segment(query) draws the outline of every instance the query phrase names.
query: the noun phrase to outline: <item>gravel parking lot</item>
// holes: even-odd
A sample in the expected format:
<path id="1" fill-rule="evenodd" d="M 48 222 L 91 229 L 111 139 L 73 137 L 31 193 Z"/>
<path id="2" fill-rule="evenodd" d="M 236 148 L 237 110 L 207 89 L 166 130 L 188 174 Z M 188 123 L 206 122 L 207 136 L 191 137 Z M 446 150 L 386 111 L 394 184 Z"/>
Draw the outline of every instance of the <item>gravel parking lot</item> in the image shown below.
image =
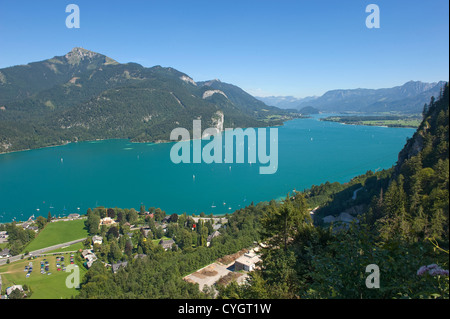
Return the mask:
<path id="1" fill-rule="evenodd" d="M 212 286 L 223 277 L 235 279 L 238 283 L 244 282 L 247 277 L 247 274 L 232 271 L 234 262 L 227 265 L 225 265 L 215 262 L 183 278 L 185 281 L 199 284 L 199 290 L 202 291 L 205 285 Z"/>
<path id="2" fill-rule="evenodd" d="M 202 292 L 204 285 L 211 286 L 222 277 L 226 275 L 231 272 L 226 266 L 217 263 L 213 263 L 183 278 L 186 281 L 199 284 L 199 288 Z"/>

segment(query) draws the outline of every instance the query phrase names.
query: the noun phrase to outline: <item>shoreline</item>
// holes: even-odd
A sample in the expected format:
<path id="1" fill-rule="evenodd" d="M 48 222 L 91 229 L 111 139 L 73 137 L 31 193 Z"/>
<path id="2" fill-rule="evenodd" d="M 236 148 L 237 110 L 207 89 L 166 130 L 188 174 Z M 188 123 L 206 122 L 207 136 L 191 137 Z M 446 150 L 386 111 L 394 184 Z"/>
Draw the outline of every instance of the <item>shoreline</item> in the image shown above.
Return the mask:
<path id="1" fill-rule="evenodd" d="M 131 141 L 130 139 L 126 138 L 109 138 L 105 139 L 98 139 L 86 140 L 82 140 L 71 142 L 67 142 L 63 144 L 51 145 L 28 149 L 18 150 L 4 152 L 0 152 L 0 156 L 3 155 L 22 152 L 37 150 L 39 150 L 49 148 L 65 146 L 70 144 L 79 143 L 83 143 L 107 141 L 112 140 L 126 140 L 131 143 L 142 144 L 155 144 L 155 145 L 169 142 L 173 142 L 174 141 L 170 141 L 164 142 L 165 141 L 149 142 L 139 142 Z"/>
<path id="2" fill-rule="evenodd" d="M 320 119 L 320 121 L 338 123 L 344 125 L 364 126 L 376 127 L 389 128 L 401 128 L 405 129 L 407 128 L 412 129 L 416 129 L 419 128 L 415 126 L 411 126 L 405 125 L 406 126 L 388 125 L 390 124 L 384 125 L 369 124 L 361 123 L 351 123 L 343 121 L 332 120 Z"/>
<path id="3" fill-rule="evenodd" d="M 86 219 L 88 215 L 84 214 L 80 214 L 80 217 L 72 219 L 67 219 L 67 216 L 64 217 L 54 218 L 50 221 L 53 222 L 69 221 L 73 220 Z M 239 209 L 236 210 L 230 213 L 225 213 L 215 214 L 214 213 L 212 218 L 226 218 L 227 215 L 231 215 L 232 214 Z M 11 223 L 16 222 L 16 226 L 20 226 L 25 223 L 29 221 L 28 220 L 26 221 L 18 221 L 4 222 L 0 222 L 0 225 L 13 224 Z M 186 216 L 193 218 L 199 218 L 206 219 L 211 218 L 210 214 L 205 216 L 206 217 L 201 217 L 198 213 L 198 215 L 194 213 Z M 171 214 L 166 214 L 166 216 L 169 216 L 173 214 Z M 184 214 L 176 214 L 180 216 Z M 90 209 L 95 209 L 96 207 L 92 208 Z M 123 209 L 127 209 L 129 208 L 125 208 Z M 191 216 L 194 215 L 196 216 Z"/>
<path id="4" fill-rule="evenodd" d="M 155 145 L 171 143 L 176 143 L 180 141 L 166 140 L 148 141 L 144 141 L 140 142 L 134 141 L 128 138 L 106 138 L 104 139 L 78 140 L 76 141 L 66 141 L 66 143 L 54 145 L 43 146 L 34 148 L 30 148 L 21 150 L 7 151 L 0 151 L 0 156 L 10 154 L 21 152 L 44 149 L 48 148 L 64 146 L 75 143 L 79 143 L 99 141 L 120 140 L 126 140 L 130 143 L 139 144 L 151 144 Z M 291 121 L 297 119 L 307 119 L 299 117 L 300 118 L 285 119 L 280 125 L 262 126 L 266 128 L 271 128 L 280 127 L 284 125 L 286 121 Z M 193 137 L 188 140 L 182 140 L 185 141 L 191 141 L 195 140 Z M 254 128 L 259 128 L 257 127 L 245 127 L 241 129 Z M 225 130 L 222 130 L 221 133 L 225 132 Z"/>
<path id="5" fill-rule="evenodd" d="M 119 140 L 124 142 L 128 142 L 134 144 L 145 144 L 149 145 L 162 144 L 161 142 L 157 143 L 153 142 L 133 142 L 128 139 L 116 138 L 114 139 L 94 139 L 83 141 L 74 142 L 79 143 L 77 142 L 83 143 L 89 142 L 94 143 L 101 143 L 105 141 L 112 140 Z M 288 192 L 278 191 L 274 195 L 268 198 L 262 199 L 259 201 L 255 201 L 255 205 L 260 202 L 269 201 L 273 199 L 277 201 L 283 200 Z M 213 216 L 225 216 L 226 214 L 230 214 L 246 206 L 242 206 L 233 210 L 217 212 L 217 214 L 213 212 Z M 6 215 L 0 222 L 0 224 L 4 224 L 14 222 L 11 218 L 15 216 L 15 217 L 19 217 L 20 213 L 18 214 L 11 214 L 9 219 Z M 317 123 L 316 121 L 320 121 L 320 117 L 311 117 L 307 119 L 312 120 Z M 54 147 L 59 146 L 63 146 L 73 142 L 69 142 L 62 145 L 55 145 L 43 147 L 42 148 Z M 293 118 L 285 121 L 282 123 L 287 125 L 288 121 L 297 120 L 297 118 Z M 163 143 L 176 143 L 176 141 L 169 141 Z M 139 212 L 139 205 L 137 205 L 135 209 Z M 96 208 L 95 204 L 88 207 L 92 207 Z M 44 217 L 47 215 L 43 212 L 42 216 Z M 289 193 L 291 192 L 292 188 L 289 188 Z M 295 122 L 301 124 L 304 122 Z M 44 212 L 45 208 L 43 211 L 41 206 L 41 211 Z M 248 205 L 251 201 L 247 201 Z M 192 212 L 188 215 L 192 216 Z M 132 204 L 129 206 L 131 207 L 134 205 Z M 304 119 L 306 118 L 298 118 L 299 119 Z M 274 127 L 273 125 L 268 127 Z M 222 131 L 223 134 L 226 131 Z M 61 218 L 65 218 L 62 215 Z M 18 220 L 14 220 L 17 222 L 19 222 Z M 115 205 L 110 206 L 114 207 Z M 341 123 L 345 125 L 347 124 Z M 211 210 L 208 211 L 211 212 Z M 199 213 L 193 213 L 198 214 Z M 53 211 L 52 214 L 53 216 Z"/>

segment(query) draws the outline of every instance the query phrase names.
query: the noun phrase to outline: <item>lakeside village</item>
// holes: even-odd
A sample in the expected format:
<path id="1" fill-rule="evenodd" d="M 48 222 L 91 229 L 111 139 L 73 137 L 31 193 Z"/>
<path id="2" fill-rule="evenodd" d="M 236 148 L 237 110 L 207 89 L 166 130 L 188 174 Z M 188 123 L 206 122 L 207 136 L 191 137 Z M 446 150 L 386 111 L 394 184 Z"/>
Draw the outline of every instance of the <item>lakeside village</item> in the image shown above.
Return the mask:
<path id="1" fill-rule="evenodd" d="M 21 298 L 27 297 L 27 287 L 21 284 L 15 284 L 2 285 L 1 266 L 25 260 L 29 261 L 22 270 L 24 282 L 31 276 L 42 276 L 42 280 L 51 275 L 52 268 L 61 273 L 66 271 L 64 255 L 70 255 L 70 263 L 82 266 L 86 271 L 96 262 L 101 262 L 114 273 L 127 266 L 130 260 L 147 257 L 146 247 L 168 251 L 174 251 L 202 246 L 209 247 L 214 245 L 214 240 L 221 236 L 221 229 L 227 227 L 228 215 L 220 216 L 207 215 L 203 213 L 199 216 L 175 215 L 166 216 L 164 211 L 152 208 L 147 211 L 141 207 L 140 213 L 133 209 L 102 208 L 89 209 L 87 215 L 71 214 L 63 218 L 56 218 L 32 217 L 27 221 L 21 224 L 11 223 L 9 227 L 14 227 L 15 234 L 10 234 L 4 224 L 0 226 L 0 298 L 4 299 L 15 295 Z M 199 285 L 199 290 L 210 289 L 214 290 L 215 283 L 227 284 L 232 281 L 244 283 L 250 271 L 255 270 L 260 259 L 258 254 L 259 246 L 255 241 L 253 246 L 230 255 L 224 256 L 216 261 L 184 277 L 185 281 Z M 67 240 L 63 234 L 56 234 L 59 243 L 30 252 L 25 249 L 34 240 L 42 240 L 43 235 L 50 235 L 42 231 L 50 223 L 67 223 L 79 221 L 87 237 Z M 20 252 L 14 251 L 15 243 L 10 241 L 11 237 L 16 239 L 21 232 L 35 234 L 29 243 L 24 244 Z M 40 267 L 40 271 L 33 272 L 33 260 L 38 260 L 39 264 L 35 261 L 35 268 Z M 78 243 L 75 250 L 70 250 L 71 246 L 75 247 Z M 57 230 L 54 226 L 53 237 Z M 51 263 L 48 256 L 52 256 Z"/>

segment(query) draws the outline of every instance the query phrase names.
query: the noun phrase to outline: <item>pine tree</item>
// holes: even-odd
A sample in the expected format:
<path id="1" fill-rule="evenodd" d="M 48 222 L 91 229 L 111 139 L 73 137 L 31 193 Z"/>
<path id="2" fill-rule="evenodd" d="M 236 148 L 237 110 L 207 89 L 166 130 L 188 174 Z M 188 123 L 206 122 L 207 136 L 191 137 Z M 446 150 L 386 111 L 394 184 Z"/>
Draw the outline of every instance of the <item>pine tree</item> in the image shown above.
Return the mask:
<path id="1" fill-rule="evenodd" d="M 430 222 L 430 228 L 429 233 L 431 238 L 432 237 L 436 239 L 436 240 L 440 240 L 443 238 L 444 232 L 444 225 L 448 224 L 447 218 L 444 214 L 442 209 L 438 209 L 433 212 Z"/>
<path id="2" fill-rule="evenodd" d="M 428 234 L 428 227 L 429 225 L 428 218 L 424 212 L 423 206 L 419 205 L 417 209 L 417 213 L 412 222 L 412 230 L 414 234 L 415 240 L 427 238 Z"/>
<path id="3" fill-rule="evenodd" d="M 384 199 L 383 208 L 384 217 L 380 219 L 380 236 L 385 240 L 387 240 L 399 237 L 406 239 L 410 237 L 410 218 L 405 208 L 407 197 L 403 187 L 404 187 L 404 177 L 400 174 L 396 180 L 393 180 L 387 191 Z"/>

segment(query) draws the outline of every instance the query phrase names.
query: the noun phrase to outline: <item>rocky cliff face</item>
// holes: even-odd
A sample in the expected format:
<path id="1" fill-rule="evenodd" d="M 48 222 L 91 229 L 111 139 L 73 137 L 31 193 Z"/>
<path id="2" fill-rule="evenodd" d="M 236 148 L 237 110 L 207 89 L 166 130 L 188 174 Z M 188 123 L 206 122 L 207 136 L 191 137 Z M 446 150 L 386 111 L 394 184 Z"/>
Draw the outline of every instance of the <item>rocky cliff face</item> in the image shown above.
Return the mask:
<path id="1" fill-rule="evenodd" d="M 422 152 L 428 143 L 430 148 L 434 148 L 441 144 L 446 135 L 438 132 L 443 128 L 438 129 L 438 125 L 444 125 L 441 120 L 445 115 L 445 109 L 448 115 L 448 83 L 442 88 L 439 100 L 436 103 L 434 98 L 432 98 L 430 104 L 425 106 L 422 122 L 414 134 L 410 140 L 409 138 L 404 148 L 399 152 L 398 159 L 393 177 L 394 178 L 398 175 L 402 166 L 406 161 Z"/>
<path id="2" fill-rule="evenodd" d="M 403 163 L 407 160 L 414 156 L 417 156 L 423 149 L 424 145 L 423 132 L 421 131 L 416 131 L 412 138 L 408 140 L 406 144 L 403 149 L 399 152 L 398 159 L 397 163 L 395 167 L 395 173 L 394 175 L 398 174 L 399 171 Z"/>

